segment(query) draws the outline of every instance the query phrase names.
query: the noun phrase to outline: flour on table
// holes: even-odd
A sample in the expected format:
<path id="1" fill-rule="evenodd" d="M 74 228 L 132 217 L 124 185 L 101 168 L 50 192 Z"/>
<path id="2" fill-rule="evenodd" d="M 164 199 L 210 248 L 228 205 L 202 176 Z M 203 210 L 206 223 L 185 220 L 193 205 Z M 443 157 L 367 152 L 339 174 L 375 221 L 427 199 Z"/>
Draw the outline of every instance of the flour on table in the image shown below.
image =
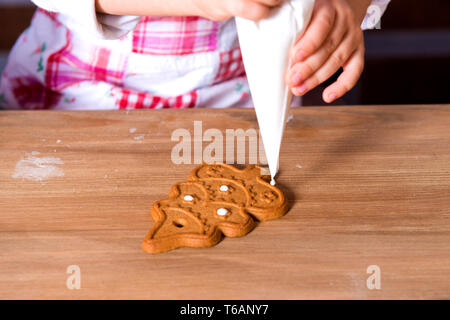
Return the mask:
<path id="1" fill-rule="evenodd" d="M 129 131 L 131 133 L 135 133 L 137 130 L 137 128 L 130 128 Z"/>
<path id="2" fill-rule="evenodd" d="M 12 178 L 17 179 L 29 180 L 31 181 L 42 182 L 49 179 L 64 176 L 64 170 L 57 165 L 63 165 L 64 163 L 60 158 L 54 157 L 36 157 L 40 155 L 40 153 L 34 150 L 31 154 L 22 159 L 18 161 L 16 165 L 14 175 L 13 173 Z"/>
<path id="3" fill-rule="evenodd" d="M 145 137 L 145 134 L 139 134 L 135 136 L 134 139 L 134 140 L 138 141 L 142 141 Z"/>
<path id="4" fill-rule="evenodd" d="M 300 169 L 304 168 L 299 164 L 298 165 L 297 163 L 296 168 Z"/>

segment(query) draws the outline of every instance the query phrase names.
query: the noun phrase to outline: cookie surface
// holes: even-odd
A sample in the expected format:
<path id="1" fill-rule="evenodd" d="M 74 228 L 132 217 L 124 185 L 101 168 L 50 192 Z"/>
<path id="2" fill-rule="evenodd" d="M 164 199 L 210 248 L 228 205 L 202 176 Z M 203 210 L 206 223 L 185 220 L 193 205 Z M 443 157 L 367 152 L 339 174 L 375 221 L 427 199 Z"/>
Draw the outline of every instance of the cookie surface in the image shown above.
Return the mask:
<path id="1" fill-rule="evenodd" d="M 253 165 L 241 170 L 226 164 L 218 164 L 208 165 L 204 164 L 194 169 L 188 177 L 188 181 L 176 184 L 171 190 L 168 198 L 156 202 L 151 209 L 151 214 L 155 224 L 145 238 L 141 248 L 150 253 L 159 253 L 182 247 L 205 247 L 212 246 L 220 242 L 223 236 L 232 237 L 244 236 L 256 226 L 256 221 L 264 221 L 279 218 L 287 212 L 287 201 L 281 190 L 271 185 L 261 176 L 261 168 Z"/>

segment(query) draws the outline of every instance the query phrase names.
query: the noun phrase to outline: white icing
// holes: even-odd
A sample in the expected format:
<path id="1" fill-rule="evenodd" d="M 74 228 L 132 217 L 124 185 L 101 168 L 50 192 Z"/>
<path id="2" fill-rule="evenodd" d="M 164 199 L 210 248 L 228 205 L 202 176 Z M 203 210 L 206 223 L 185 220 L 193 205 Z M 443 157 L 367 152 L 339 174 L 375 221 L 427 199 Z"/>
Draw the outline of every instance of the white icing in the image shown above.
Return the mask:
<path id="1" fill-rule="evenodd" d="M 185 195 L 184 198 L 185 201 L 193 201 L 194 199 L 194 197 L 190 195 Z"/>
<path id="2" fill-rule="evenodd" d="M 226 192 L 229 191 L 229 187 L 227 185 L 223 185 L 221 186 L 220 187 L 220 191 Z"/>
<path id="3" fill-rule="evenodd" d="M 228 214 L 228 210 L 224 208 L 221 208 L 217 210 L 217 214 L 220 216 L 224 216 Z"/>
<path id="4" fill-rule="evenodd" d="M 279 155 L 282 138 L 292 97 L 290 90 L 285 84 L 284 75 L 290 63 L 289 52 L 298 38 L 304 31 L 310 20 L 315 0 L 287 0 L 280 7 L 274 8 L 268 18 L 256 22 L 236 17 L 236 22 L 243 59 L 262 138 L 271 175 L 273 180 L 278 170 L 279 164 Z"/>
<path id="5" fill-rule="evenodd" d="M 274 186 L 276 185 L 276 182 L 273 178 L 270 183 L 273 187 Z"/>

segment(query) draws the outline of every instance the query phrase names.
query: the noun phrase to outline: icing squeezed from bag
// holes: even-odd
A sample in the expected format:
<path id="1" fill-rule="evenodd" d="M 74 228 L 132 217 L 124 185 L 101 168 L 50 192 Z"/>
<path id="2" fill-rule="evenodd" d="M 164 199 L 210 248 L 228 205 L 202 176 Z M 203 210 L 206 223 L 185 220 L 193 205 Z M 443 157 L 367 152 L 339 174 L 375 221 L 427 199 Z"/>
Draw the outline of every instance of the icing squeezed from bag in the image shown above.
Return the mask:
<path id="1" fill-rule="evenodd" d="M 279 168 L 279 156 L 282 139 L 290 105 L 292 100 L 292 95 L 284 80 L 285 73 L 290 63 L 289 52 L 298 38 L 305 30 L 310 20 L 315 0 L 288 0 L 273 10 L 268 17 L 257 22 L 240 18 L 236 18 L 237 29 L 245 68 L 256 113 L 270 172 L 272 178 L 271 185 L 275 184 L 275 177 Z"/>

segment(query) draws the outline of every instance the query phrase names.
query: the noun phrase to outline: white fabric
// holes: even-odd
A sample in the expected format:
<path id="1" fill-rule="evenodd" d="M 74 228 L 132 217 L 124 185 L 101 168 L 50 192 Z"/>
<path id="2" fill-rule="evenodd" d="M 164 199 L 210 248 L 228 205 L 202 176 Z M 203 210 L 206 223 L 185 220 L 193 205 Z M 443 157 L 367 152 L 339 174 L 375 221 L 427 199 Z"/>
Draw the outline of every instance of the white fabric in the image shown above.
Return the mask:
<path id="1" fill-rule="evenodd" d="M 372 29 L 376 28 L 379 24 L 382 16 L 387 8 L 388 5 L 391 0 L 372 0 L 372 2 L 367 11 L 367 13 L 362 23 L 361 28 L 364 30 Z"/>

